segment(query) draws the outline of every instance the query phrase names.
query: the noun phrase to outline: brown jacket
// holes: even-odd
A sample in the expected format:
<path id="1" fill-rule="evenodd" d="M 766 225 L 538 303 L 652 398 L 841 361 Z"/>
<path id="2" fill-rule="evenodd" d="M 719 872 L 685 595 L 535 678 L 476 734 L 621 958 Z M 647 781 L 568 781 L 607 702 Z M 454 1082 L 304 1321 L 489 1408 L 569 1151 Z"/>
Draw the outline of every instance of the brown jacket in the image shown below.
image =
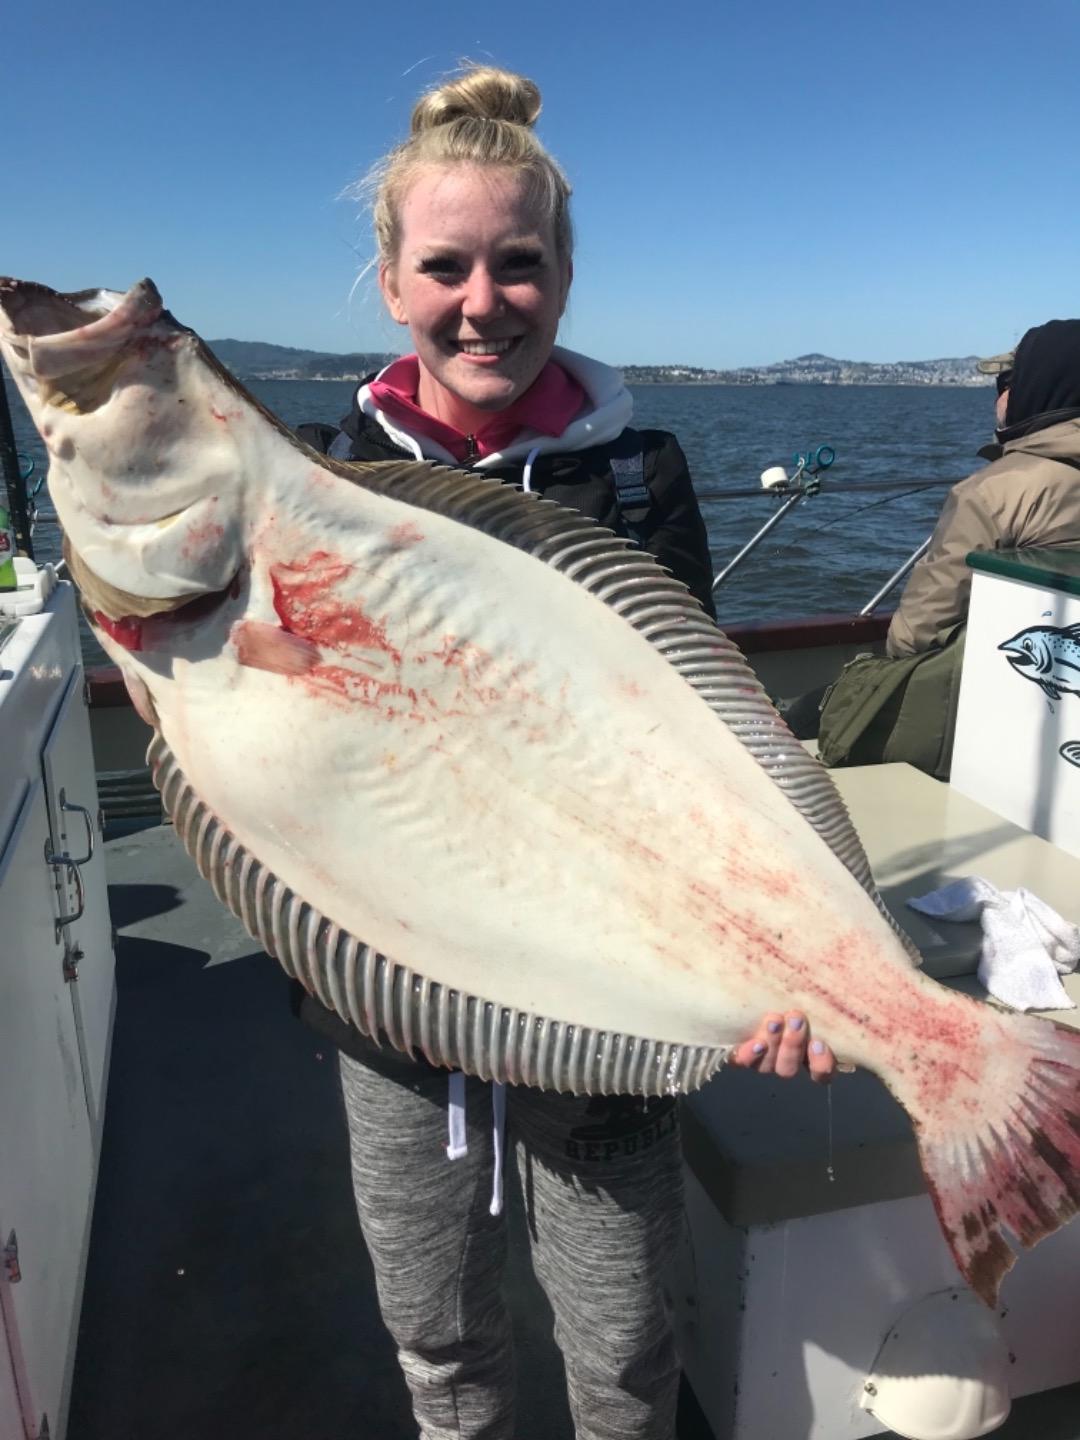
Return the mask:
<path id="1" fill-rule="evenodd" d="M 900 656 L 923 652 L 941 643 L 954 626 L 966 619 L 972 574 L 965 562 L 970 551 L 1037 547 L 1080 546 L 1080 419 L 1071 419 L 1005 443 L 1000 458 L 952 488 L 935 528 L 929 550 L 914 567 L 892 621 L 886 643 L 888 655 Z"/>

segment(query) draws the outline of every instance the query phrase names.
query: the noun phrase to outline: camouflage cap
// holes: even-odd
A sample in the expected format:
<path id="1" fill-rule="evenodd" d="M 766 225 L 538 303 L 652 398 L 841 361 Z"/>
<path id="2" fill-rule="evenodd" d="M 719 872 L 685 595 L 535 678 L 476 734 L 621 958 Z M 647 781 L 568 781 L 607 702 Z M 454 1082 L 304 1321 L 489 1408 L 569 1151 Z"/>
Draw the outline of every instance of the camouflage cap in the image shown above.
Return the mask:
<path id="1" fill-rule="evenodd" d="M 977 370 L 982 373 L 992 375 L 997 375 L 1014 367 L 1015 349 L 1004 353 L 978 360 L 977 365 Z"/>

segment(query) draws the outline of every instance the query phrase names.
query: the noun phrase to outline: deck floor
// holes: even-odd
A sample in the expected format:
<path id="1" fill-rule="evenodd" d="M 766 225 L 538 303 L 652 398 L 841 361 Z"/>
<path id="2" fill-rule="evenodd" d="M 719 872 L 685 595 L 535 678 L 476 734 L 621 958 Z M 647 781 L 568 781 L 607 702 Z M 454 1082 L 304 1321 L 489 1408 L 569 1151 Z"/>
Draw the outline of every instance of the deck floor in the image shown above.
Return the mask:
<path id="1" fill-rule="evenodd" d="M 390 1342 L 379 1320 L 371 1273 L 355 1217 L 334 1057 L 289 1011 L 286 976 L 224 911 L 184 857 L 169 827 L 153 827 L 111 838 L 107 847 L 117 951 L 118 1001 L 103 1147 L 68 1429 L 69 1440 L 344 1440 L 415 1440 L 416 1430 Z M 519 1440 L 573 1440 L 560 1358 L 551 1338 L 551 1312 L 528 1267 L 521 1222 L 513 1225 L 508 1285 L 519 1363 Z M 1011 1440 L 1080 1440 L 1079 1386 L 1019 1403 L 1000 1436 Z M 709 1434 L 688 1394 L 680 1407 L 679 1440 L 706 1440 Z M 792 1434 L 754 1440 L 805 1440 Z"/>

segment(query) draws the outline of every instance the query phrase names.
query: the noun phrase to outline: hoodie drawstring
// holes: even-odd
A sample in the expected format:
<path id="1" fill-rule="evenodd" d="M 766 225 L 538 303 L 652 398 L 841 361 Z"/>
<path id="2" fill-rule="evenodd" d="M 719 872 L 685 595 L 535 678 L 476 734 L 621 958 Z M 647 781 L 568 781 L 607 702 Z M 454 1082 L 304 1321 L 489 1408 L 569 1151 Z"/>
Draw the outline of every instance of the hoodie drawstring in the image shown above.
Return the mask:
<path id="1" fill-rule="evenodd" d="M 534 463 L 536 459 L 541 452 L 543 447 L 540 445 L 536 445 L 528 452 L 523 470 L 522 483 L 522 487 L 523 493 L 532 493 L 531 484 L 531 476 Z"/>

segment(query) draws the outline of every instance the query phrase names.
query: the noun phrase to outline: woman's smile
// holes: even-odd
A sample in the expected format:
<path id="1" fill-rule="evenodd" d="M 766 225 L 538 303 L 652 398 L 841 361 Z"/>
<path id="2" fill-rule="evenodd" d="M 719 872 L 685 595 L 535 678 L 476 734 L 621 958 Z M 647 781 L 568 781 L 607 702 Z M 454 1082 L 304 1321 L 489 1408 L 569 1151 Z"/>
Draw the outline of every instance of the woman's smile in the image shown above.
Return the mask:
<path id="1" fill-rule="evenodd" d="M 502 339 L 480 340 L 462 340 L 453 342 L 460 353 L 471 358 L 482 358 L 495 359 L 509 352 L 516 343 L 518 336 Z"/>

